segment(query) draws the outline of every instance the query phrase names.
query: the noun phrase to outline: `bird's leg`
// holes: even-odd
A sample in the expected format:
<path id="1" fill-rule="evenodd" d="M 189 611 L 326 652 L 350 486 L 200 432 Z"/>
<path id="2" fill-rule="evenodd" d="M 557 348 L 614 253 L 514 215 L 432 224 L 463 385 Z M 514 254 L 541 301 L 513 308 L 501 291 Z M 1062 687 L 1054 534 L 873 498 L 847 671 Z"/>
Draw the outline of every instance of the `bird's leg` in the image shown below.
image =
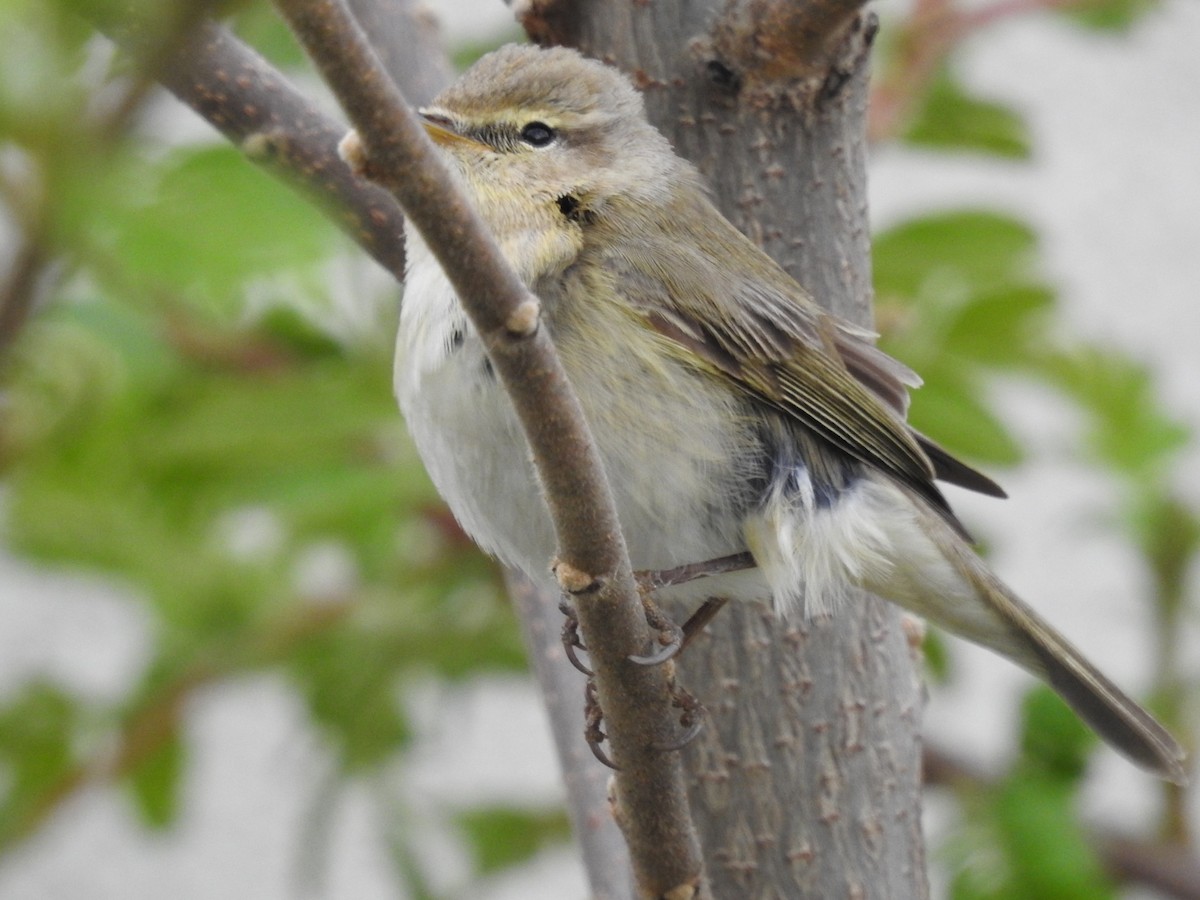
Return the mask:
<path id="1" fill-rule="evenodd" d="M 680 650 L 681 652 L 696 635 L 700 633 L 725 605 L 728 601 L 728 597 L 718 597 L 714 596 L 706 599 L 692 614 L 682 626 L 683 638 Z"/>
<path id="2" fill-rule="evenodd" d="M 650 626 L 658 631 L 661 650 L 645 655 L 632 655 L 631 661 L 644 665 L 658 665 L 676 657 L 697 633 L 704 628 L 727 602 L 727 598 L 712 597 L 705 601 L 681 628 L 662 612 L 651 597 L 656 589 L 687 583 L 700 578 L 753 568 L 756 564 L 750 553 L 744 552 L 699 563 L 690 564 L 667 570 L 636 572 L 635 578 Z"/>
<path id="3" fill-rule="evenodd" d="M 592 670 L 588 667 L 578 658 L 577 651 L 587 649 L 580 639 L 578 618 L 573 607 L 563 595 L 559 602 L 559 608 L 565 618 L 562 626 L 561 637 L 565 653 L 569 661 L 576 669 L 590 678 L 593 674 Z"/>

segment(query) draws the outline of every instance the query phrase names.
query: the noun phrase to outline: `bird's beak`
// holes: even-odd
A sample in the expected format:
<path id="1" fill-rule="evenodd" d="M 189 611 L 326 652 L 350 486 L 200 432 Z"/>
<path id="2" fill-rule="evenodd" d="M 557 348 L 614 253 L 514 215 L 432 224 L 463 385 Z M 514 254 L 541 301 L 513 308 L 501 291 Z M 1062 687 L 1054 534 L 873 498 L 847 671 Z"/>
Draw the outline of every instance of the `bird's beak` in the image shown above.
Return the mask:
<path id="1" fill-rule="evenodd" d="M 431 139 L 440 146 L 449 148 L 455 145 L 472 147 L 476 149 L 486 149 L 486 145 L 480 142 L 461 134 L 455 130 L 453 120 L 447 116 L 428 110 L 419 110 L 421 123 Z"/>

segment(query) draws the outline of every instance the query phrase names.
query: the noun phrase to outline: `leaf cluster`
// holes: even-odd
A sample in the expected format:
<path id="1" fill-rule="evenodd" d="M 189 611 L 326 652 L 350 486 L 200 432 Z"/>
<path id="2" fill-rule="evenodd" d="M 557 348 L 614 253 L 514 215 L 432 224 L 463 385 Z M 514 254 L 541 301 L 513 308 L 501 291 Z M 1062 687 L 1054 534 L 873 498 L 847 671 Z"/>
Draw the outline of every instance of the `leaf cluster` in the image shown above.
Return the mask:
<path id="1" fill-rule="evenodd" d="M 1187 709 L 1196 687 L 1185 682 L 1179 667 L 1179 630 L 1188 605 L 1188 577 L 1200 556 L 1200 511 L 1178 488 L 1182 455 L 1197 439 L 1162 403 L 1152 368 L 1118 347 L 1088 345 L 1065 334 L 1056 317 L 1057 292 L 1041 273 L 1037 234 L 1031 225 L 1014 216 L 985 209 L 938 210 L 877 234 L 874 254 L 878 320 L 886 348 L 922 374 L 926 384 L 914 394 L 911 417 L 916 426 L 953 450 L 991 465 L 1016 465 L 1026 453 L 988 397 L 988 384 L 998 376 L 1028 380 L 1055 392 L 1080 412 L 1085 458 L 1110 477 L 1121 500 L 1110 524 L 1135 551 L 1152 587 L 1144 602 L 1146 621 L 1155 634 L 1155 673 L 1151 706 L 1179 734 L 1191 734 Z M 998 780 L 957 785 L 961 826 L 940 854 L 952 866 L 951 895 L 957 898 L 1115 897 L 1115 887 L 1076 814 L 1082 778 L 1094 742 L 1059 700 L 1045 688 L 1033 688 L 1023 706 L 1019 754 Z M 1007 166 L 1032 154 L 1029 132 L 1017 110 L 975 96 L 954 76 L 953 53 L 947 53 L 929 80 L 898 139 L 924 152 L 984 154 Z M 1114 32 L 1130 29 L 1152 3 L 1091 1 L 1067 5 L 1062 13 L 1083 26 Z M 1187 839 L 1182 794 L 1167 786 L 1163 830 L 1178 840 Z M 928 644 L 928 657 L 939 678 L 952 678 L 953 656 L 935 633 Z M 913 51 L 901 42 L 892 47 L 893 61 Z"/>
<path id="2" fill-rule="evenodd" d="M 0 698 L 0 854 L 41 830 L 73 793 L 96 783 L 122 785 L 147 828 L 168 828 L 178 819 L 190 766 L 189 701 L 199 691 L 268 673 L 290 684 L 337 767 L 341 784 L 373 775 L 402 758 L 415 736 L 404 699 L 413 683 L 524 669 L 519 637 L 496 572 L 466 541 L 437 499 L 405 434 L 390 391 L 396 299 L 324 217 L 161 98 L 140 99 L 139 75 L 63 2 L 0 4 L 0 33 L 10 51 L 0 55 L 0 195 L 9 223 L 55 262 L 41 274 L 39 308 L 0 361 L 0 474 L 4 494 L 2 534 L 8 550 L 45 567 L 94 572 L 128 588 L 128 598 L 150 621 L 146 665 L 126 697 L 104 703 L 48 676 L 15 685 Z M 488 811 L 466 816 L 460 832 L 486 870 L 562 836 L 561 813 Z M 239 21 L 277 60 L 299 60 L 268 7 L 245 8 Z M 399 796 L 380 797 L 386 815 L 404 815 Z M 135 105 L 125 119 L 112 114 L 127 100 Z"/>

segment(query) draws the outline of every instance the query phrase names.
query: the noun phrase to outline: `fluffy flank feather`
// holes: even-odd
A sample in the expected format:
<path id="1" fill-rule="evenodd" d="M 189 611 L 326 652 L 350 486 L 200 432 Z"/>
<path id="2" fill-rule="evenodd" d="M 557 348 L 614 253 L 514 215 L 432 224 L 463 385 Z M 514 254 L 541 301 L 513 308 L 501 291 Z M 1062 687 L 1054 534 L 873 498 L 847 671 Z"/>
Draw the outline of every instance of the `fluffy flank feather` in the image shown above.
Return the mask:
<path id="1" fill-rule="evenodd" d="M 798 490 L 778 480 L 759 512 L 747 518 L 744 527 L 748 546 L 771 588 L 776 609 L 784 615 L 794 612 L 803 602 L 805 616 L 831 615 L 847 597 L 853 585 L 887 576 L 894 551 L 878 510 L 873 508 L 871 496 L 858 485 L 851 486 L 830 505 L 818 505 L 808 472 L 797 472 Z"/>

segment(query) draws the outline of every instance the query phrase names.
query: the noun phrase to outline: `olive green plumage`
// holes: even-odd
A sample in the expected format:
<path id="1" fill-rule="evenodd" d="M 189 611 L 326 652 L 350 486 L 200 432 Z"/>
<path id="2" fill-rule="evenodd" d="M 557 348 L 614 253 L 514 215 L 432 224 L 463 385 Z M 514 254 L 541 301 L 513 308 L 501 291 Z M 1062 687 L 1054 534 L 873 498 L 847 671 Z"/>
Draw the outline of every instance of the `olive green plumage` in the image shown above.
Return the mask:
<path id="1" fill-rule="evenodd" d="M 665 569 L 750 550 L 757 569 L 718 577 L 675 593 L 772 600 L 783 614 L 802 602 L 809 613 L 835 612 L 850 586 L 864 587 L 1006 656 L 1051 684 L 1098 733 L 1137 762 L 1171 780 L 1183 780 L 1182 752 L 1172 737 L 997 579 L 976 554 L 935 482 L 940 480 L 1003 497 L 996 484 L 913 430 L 903 419 L 916 374 L 875 347 L 871 333 L 823 311 L 797 283 L 714 209 L 696 172 L 646 120 L 640 96 L 620 73 L 568 50 L 510 46 L 486 56 L 424 111 L 428 129 L 488 223 L 511 264 L 543 302 L 543 316 L 583 407 L 609 478 L 633 563 L 641 569 Z M 397 349 L 396 390 L 414 439 L 438 488 L 481 547 L 543 579 L 555 545 L 550 523 L 516 418 L 443 274 L 419 235 L 410 234 L 408 273 Z"/>

